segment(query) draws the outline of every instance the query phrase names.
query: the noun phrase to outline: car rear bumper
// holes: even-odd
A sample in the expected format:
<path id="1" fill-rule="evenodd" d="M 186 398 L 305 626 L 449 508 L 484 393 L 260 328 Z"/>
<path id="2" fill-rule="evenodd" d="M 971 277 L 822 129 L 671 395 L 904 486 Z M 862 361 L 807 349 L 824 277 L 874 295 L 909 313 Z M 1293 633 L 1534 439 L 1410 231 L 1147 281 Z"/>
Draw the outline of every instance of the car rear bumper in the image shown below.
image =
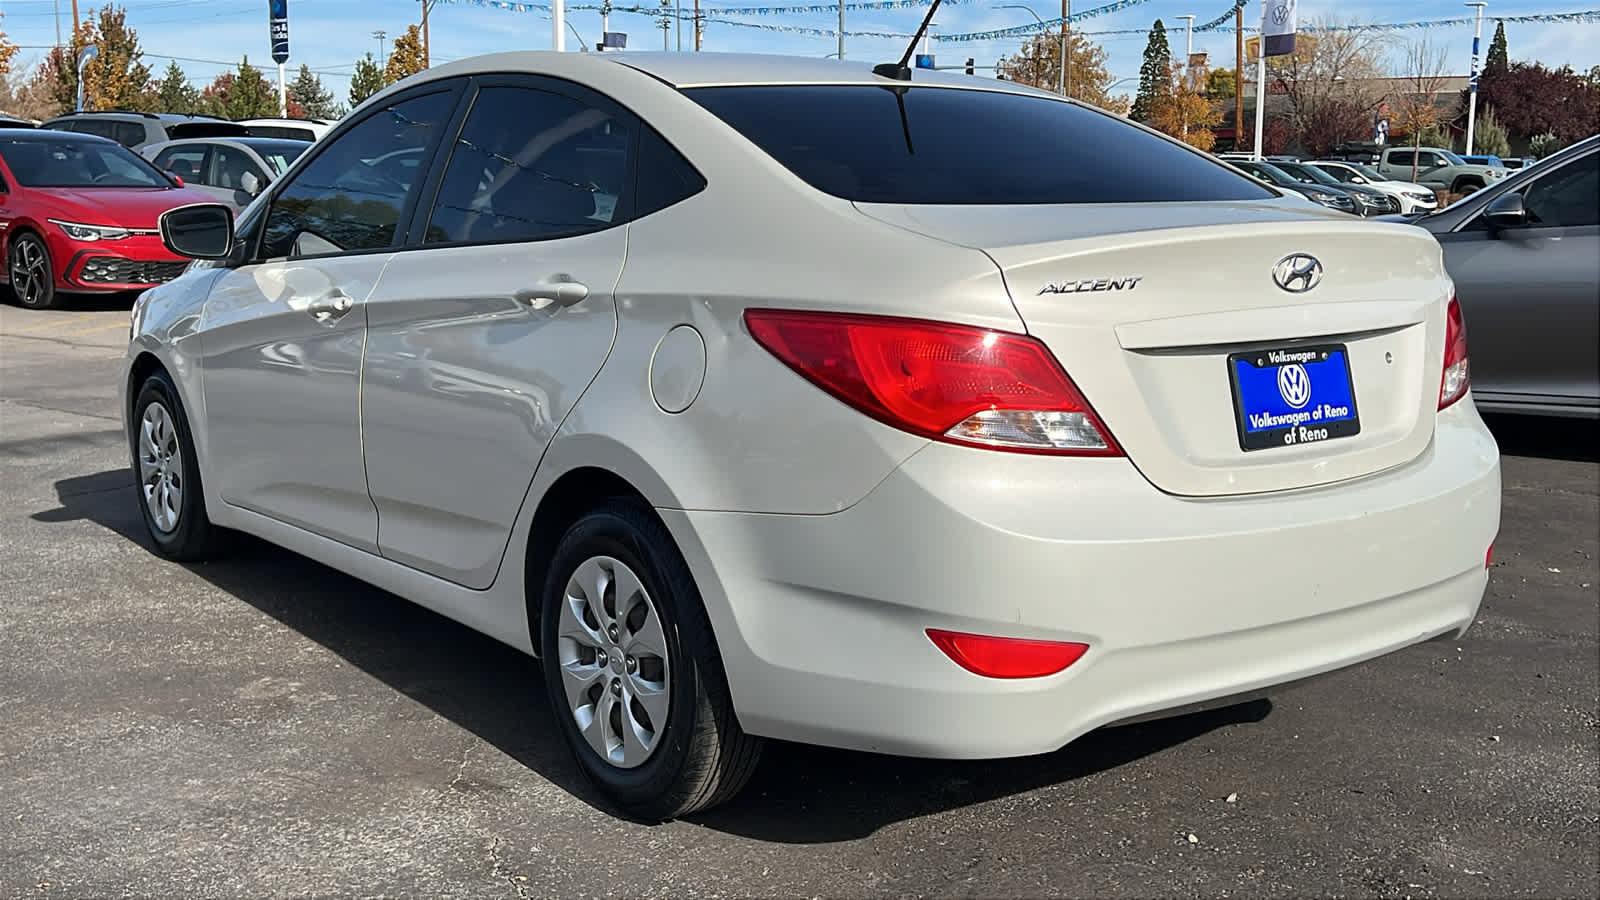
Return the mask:
<path id="1" fill-rule="evenodd" d="M 993 758 L 1049 752 L 1100 726 L 1283 684 L 1355 664 L 1432 638 L 1458 635 L 1471 625 L 1487 583 L 1485 555 L 1499 527 L 1499 451 L 1469 401 L 1441 413 L 1435 440 L 1420 457 L 1394 470 L 1333 486 L 1255 497 L 1188 499 L 1160 493 L 1126 459 L 1052 459 L 930 443 L 859 503 L 839 513 L 806 517 L 662 509 L 697 580 L 714 623 L 738 716 L 749 733 L 845 748 L 940 758 Z M 1058 675 L 1026 680 L 985 679 L 953 664 L 925 635 L 928 628 L 1090 644 L 1085 657 Z"/>

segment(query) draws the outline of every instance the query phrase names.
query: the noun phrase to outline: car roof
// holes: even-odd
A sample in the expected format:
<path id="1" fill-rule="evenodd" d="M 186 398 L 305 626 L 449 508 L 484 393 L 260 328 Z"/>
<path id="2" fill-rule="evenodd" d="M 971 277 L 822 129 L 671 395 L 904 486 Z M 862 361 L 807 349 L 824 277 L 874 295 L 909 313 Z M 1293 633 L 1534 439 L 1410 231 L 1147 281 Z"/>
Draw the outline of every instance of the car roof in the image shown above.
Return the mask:
<path id="1" fill-rule="evenodd" d="M 598 66 L 620 66 L 630 68 L 678 88 L 745 85 L 827 85 L 850 84 L 883 86 L 899 84 L 970 88 L 1060 99 L 1058 95 L 1009 81 L 928 69 L 913 69 L 911 82 L 901 82 L 872 73 L 873 65 L 899 60 L 847 61 L 770 54 L 720 53 L 625 52 L 584 54 L 547 51 L 517 51 L 482 55 L 458 60 L 427 70 L 432 78 L 509 71 L 522 71 L 578 78 Z"/>
<path id="2" fill-rule="evenodd" d="M 110 139 L 95 135 L 39 127 L 41 128 L 0 128 L 0 133 L 5 139 L 13 141 L 46 141 L 66 139 L 121 145 Z"/>
<path id="3" fill-rule="evenodd" d="M 184 122 L 226 122 L 230 121 L 219 117 L 200 114 L 154 113 L 125 110 L 82 110 L 65 113 L 51 118 L 46 122 L 80 118 L 97 118 L 127 120 L 156 121 L 165 125 Z"/>
<path id="4" fill-rule="evenodd" d="M 157 148 L 201 144 L 228 144 L 251 148 L 263 146 L 274 146 L 290 143 L 304 144 L 308 146 L 313 142 L 291 138 L 244 135 L 226 135 L 224 136 L 206 136 L 175 139 L 153 143 L 146 146 Z"/>

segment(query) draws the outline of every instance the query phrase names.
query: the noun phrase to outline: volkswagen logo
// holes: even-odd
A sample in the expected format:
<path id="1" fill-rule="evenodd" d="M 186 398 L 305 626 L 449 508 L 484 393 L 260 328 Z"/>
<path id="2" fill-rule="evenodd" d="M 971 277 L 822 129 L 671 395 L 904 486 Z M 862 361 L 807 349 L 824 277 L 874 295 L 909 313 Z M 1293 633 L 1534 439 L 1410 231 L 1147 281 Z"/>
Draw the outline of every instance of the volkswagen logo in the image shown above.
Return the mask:
<path id="1" fill-rule="evenodd" d="M 1302 293 L 1310 290 L 1320 284 L 1323 269 L 1320 262 L 1314 257 L 1304 254 L 1293 254 L 1282 259 L 1272 268 L 1272 276 L 1276 284 L 1284 290 L 1295 293 Z"/>
<path id="2" fill-rule="evenodd" d="M 1278 368 L 1277 382 L 1281 397 L 1291 408 L 1298 409 L 1305 407 L 1311 398 L 1311 386 L 1309 375 L 1301 364 L 1290 364 Z"/>

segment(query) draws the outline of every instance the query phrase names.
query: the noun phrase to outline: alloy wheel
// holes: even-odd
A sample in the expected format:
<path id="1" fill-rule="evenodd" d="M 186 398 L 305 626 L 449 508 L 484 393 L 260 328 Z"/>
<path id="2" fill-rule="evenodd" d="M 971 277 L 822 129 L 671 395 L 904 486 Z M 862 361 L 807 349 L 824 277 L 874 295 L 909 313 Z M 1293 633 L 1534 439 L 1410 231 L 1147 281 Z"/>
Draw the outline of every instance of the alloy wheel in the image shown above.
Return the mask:
<path id="1" fill-rule="evenodd" d="M 48 264 L 43 247 L 36 241 L 24 238 L 15 244 L 12 253 L 10 277 L 13 289 L 19 299 L 26 305 L 34 305 L 39 302 L 49 282 L 50 276 Z"/>

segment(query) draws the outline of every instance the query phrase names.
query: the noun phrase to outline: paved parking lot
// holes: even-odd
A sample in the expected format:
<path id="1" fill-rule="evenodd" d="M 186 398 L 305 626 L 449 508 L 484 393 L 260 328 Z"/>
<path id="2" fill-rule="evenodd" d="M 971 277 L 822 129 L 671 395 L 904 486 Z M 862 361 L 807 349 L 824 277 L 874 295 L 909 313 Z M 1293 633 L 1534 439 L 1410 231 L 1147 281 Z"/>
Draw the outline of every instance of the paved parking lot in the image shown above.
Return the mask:
<path id="1" fill-rule="evenodd" d="M 1491 587 L 1477 626 L 1461 641 L 1428 645 L 1315 683 L 1267 703 L 1101 732 L 1051 756 L 991 763 L 913 761 L 784 745 L 771 747 L 751 788 L 734 806 L 654 828 L 617 818 L 581 782 L 545 711 L 537 667 L 514 651 L 331 570 L 260 543 L 245 542 L 234 559 L 186 568 L 146 552 L 114 396 L 129 302 L 124 297 L 45 313 L 0 306 L 0 824 L 0 896 L 407 894 L 487 896 L 948 894 L 970 896 L 1351 895 L 1595 896 L 1600 890 L 1599 570 L 1600 476 L 1593 426 L 1493 421 L 1505 451 L 1505 512 Z"/>

